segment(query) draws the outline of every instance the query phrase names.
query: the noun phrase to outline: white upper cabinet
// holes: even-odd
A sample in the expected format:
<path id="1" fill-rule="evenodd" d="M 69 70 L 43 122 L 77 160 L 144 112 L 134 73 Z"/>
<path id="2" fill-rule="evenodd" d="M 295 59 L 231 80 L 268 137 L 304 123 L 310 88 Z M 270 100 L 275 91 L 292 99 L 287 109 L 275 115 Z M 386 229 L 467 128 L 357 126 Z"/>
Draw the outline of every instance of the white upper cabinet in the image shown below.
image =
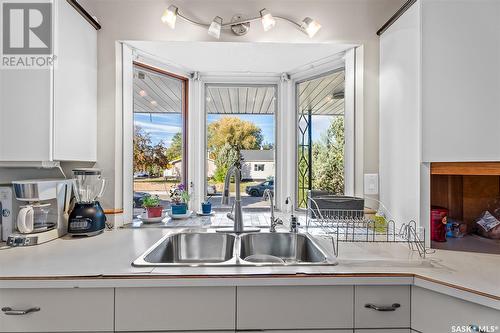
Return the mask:
<path id="1" fill-rule="evenodd" d="M 475 1 L 477 0 L 458 1 L 423 0 L 422 5 L 422 157 L 424 162 L 449 161 L 500 161 L 500 12 L 500 1 L 494 0 Z"/>
<path id="2" fill-rule="evenodd" d="M 35 161 L 95 161 L 97 146 L 97 31 L 65 0 L 57 0 L 54 21 L 54 52 L 57 57 L 56 67 L 52 69 L 0 69 L 0 161 L 14 162 Z"/>
<path id="3" fill-rule="evenodd" d="M 58 55 L 58 65 L 54 72 L 54 160 L 91 161 L 96 161 L 97 133 L 97 33 L 94 27 L 87 22 L 77 11 L 68 4 L 65 0 L 59 1 L 57 21 L 58 25 L 56 43 Z"/>
<path id="4" fill-rule="evenodd" d="M 418 153 L 420 162 L 500 161 L 500 19 L 500 1 L 494 0 L 477 1 L 473 0 L 419 0 L 386 31 L 381 35 L 380 122 L 380 154 L 381 164 L 399 159 L 414 158 L 414 154 Z M 409 44 L 413 37 L 416 30 L 418 45 Z M 418 14 L 417 21 L 413 20 L 413 25 L 407 26 L 414 14 Z M 416 166 L 412 165 L 414 177 L 418 179 Z M 387 166 L 388 172 L 399 165 Z M 402 149 L 410 151 L 405 153 Z"/>

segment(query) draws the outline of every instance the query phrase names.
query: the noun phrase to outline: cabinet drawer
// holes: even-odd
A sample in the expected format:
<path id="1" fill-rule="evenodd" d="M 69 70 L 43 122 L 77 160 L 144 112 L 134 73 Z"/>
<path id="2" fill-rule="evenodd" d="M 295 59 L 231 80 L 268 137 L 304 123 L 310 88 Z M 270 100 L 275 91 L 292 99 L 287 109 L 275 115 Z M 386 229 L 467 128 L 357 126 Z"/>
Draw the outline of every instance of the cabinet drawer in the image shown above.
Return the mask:
<path id="1" fill-rule="evenodd" d="M 452 326 L 466 326 L 470 325 L 491 326 L 500 326 L 500 311 L 487 307 L 449 296 L 418 287 L 412 287 L 412 328 L 423 333 L 448 332 L 452 332 Z"/>
<path id="2" fill-rule="evenodd" d="M 343 328 L 353 328 L 353 286 L 267 286 L 265 287 L 238 287 L 237 292 L 238 296 L 237 305 L 237 328 L 242 330 L 257 329 L 320 329 Z"/>
<path id="3" fill-rule="evenodd" d="M 49 332 L 86 331 L 90 332 L 105 331 L 113 331 L 113 289 L 0 289 L 0 307 L 15 310 L 26 310 L 32 308 L 39 308 L 39 311 L 33 312 L 23 315 L 7 315 L 8 310 L 0 312 L 0 332 Z"/>
<path id="4" fill-rule="evenodd" d="M 355 320 L 354 322 L 355 328 L 403 328 L 410 327 L 410 286 L 355 286 Z M 399 304 L 399 307 L 394 307 L 395 311 L 381 311 L 386 307 L 391 307 L 396 304 Z M 370 304 L 373 308 L 368 307 Z"/>
<path id="5" fill-rule="evenodd" d="M 235 287 L 167 287 L 165 288 L 117 288 L 115 293 L 115 330 L 120 331 L 152 331 L 175 330 L 235 330 Z"/>

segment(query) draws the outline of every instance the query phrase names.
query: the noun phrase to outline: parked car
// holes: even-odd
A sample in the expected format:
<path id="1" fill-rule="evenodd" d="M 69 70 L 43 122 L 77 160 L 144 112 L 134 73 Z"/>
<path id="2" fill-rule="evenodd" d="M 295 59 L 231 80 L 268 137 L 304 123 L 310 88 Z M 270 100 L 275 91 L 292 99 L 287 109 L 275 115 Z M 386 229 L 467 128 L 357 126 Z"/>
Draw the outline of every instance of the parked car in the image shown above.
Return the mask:
<path id="1" fill-rule="evenodd" d="M 254 197 L 263 196 L 264 192 L 266 189 L 270 189 L 273 194 L 274 194 L 274 180 L 268 180 L 252 186 L 247 186 L 245 190 L 247 194 Z"/>
<path id="2" fill-rule="evenodd" d="M 208 184 L 207 187 L 207 195 L 214 195 L 218 192 L 217 191 L 216 185 Z"/>
<path id="3" fill-rule="evenodd" d="M 138 172 L 134 173 L 133 177 L 134 179 L 147 178 L 149 177 L 149 174 L 146 172 Z"/>
<path id="4" fill-rule="evenodd" d="M 144 198 L 145 197 L 150 195 L 149 193 L 143 192 L 134 192 L 133 195 L 133 207 L 136 208 L 141 208 L 142 206 L 142 202 Z"/>

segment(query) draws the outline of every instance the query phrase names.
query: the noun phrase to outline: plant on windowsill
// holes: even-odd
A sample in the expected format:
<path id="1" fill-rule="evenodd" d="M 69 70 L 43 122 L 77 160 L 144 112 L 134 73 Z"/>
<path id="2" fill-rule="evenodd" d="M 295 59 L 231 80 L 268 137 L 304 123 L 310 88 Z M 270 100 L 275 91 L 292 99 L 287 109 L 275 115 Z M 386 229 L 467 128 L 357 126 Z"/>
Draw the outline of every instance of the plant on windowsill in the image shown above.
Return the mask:
<path id="1" fill-rule="evenodd" d="M 154 196 L 147 196 L 143 199 L 142 204 L 142 206 L 146 209 L 148 218 L 153 218 L 160 217 L 162 216 L 163 206 L 160 205 L 160 198 L 156 195 Z"/>
<path id="2" fill-rule="evenodd" d="M 172 204 L 171 205 L 172 215 L 182 215 L 187 213 L 188 204 L 190 197 L 185 185 L 180 183 L 179 185 L 171 187 L 170 192 L 170 196 Z"/>

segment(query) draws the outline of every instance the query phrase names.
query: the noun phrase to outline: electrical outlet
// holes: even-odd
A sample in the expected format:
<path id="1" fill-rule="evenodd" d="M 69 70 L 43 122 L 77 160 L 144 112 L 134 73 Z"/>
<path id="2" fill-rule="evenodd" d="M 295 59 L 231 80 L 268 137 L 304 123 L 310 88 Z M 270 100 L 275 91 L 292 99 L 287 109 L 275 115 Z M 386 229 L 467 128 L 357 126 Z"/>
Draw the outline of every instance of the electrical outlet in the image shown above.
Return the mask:
<path id="1" fill-rule="evenodd" d="M 364 174 L 364 194 L 369 195 L 375 195 L 379 193 L 379 185 L 378 174 Z"/>

